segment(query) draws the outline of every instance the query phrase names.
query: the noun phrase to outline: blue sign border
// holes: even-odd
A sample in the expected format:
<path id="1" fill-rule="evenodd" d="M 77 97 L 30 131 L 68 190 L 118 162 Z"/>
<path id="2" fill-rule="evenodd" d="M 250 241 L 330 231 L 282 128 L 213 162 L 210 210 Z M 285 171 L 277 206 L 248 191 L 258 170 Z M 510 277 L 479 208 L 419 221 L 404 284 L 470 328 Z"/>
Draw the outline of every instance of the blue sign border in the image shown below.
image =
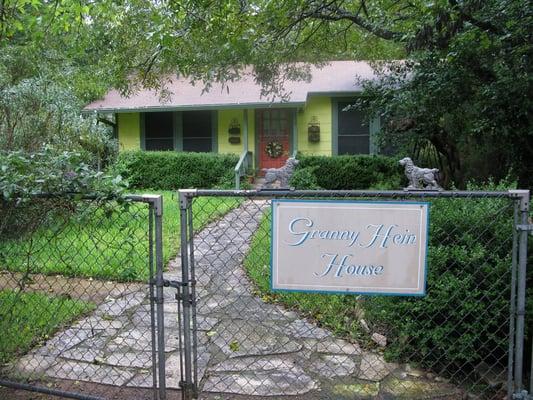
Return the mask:
<path id="1" fill-rule="evenodd" d="M 378 201 L 356 200 L 320 200 L 298 199 L 272 199 L 271 204 L 271 233 L 270 256 L 270 290 L 273 292 L 285 292 L 331 294 L 356 295 L 383 296 L 399 296 L 422 297 L 426 296 L 427 286 L 427 261 L 429 248 L 430 207 L 432 203 L 426 202 L 398 201 Z M 424 287 L 422 293 L 415 293 L 411 294 L 407 293 L 375 292 L 363 292 L 347 291 L 300 289 L 274 289 L 273 284 L 273 271 L 274 249 L 274 216 L 275 206 L 280 203 L 295 203 L 293 202 L 304 203 L 332 203 L 337 204 L 341 203 L 348 204 L 398 204 L 421 205 L 426 207 L 426 245 L 424 261 Z"/>

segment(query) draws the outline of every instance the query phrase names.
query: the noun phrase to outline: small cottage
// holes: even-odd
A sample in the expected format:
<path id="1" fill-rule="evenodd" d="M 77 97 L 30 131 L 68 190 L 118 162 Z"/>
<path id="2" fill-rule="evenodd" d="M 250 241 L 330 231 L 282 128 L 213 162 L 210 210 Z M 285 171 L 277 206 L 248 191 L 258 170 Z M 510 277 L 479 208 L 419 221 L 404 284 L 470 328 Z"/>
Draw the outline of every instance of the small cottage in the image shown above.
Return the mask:
<path id="1" fill-rule="evenodd" d="M 169 94 L 164 100 L 156 90 L 141 90 L 129 97 L 124 97 L 116 90 L 109 91 L 105 97 L 86 106 L 84 112 L 114 114 L 116 123 L 116 133 L 121 150 L 208 152 L 247 154 L 256 168 L 280 167 L 289 156 L 296 153 L 330 156 L 340 154 L 376 154 L 375 135 L 379 128 L 379 120 L 375 118 L 368 121 L 359 110 L 342 111 L 363 90 L 357 78 L 370 79 L 374 76 L 369 63 L 348 61 L 333 61 L 321 68 L 311 67 L 311 77 L 309 81 L 287 81 L 284 87 L 286 95 L 278 100 L 262 96 L 260 86 L 251 74 L 245 74 L 238 80 L 225 85 L 214 83 L 208 92 L 203 91 L 203 84 L 193 84 L 185 77 L 172 79 L 166 88 Z"/>

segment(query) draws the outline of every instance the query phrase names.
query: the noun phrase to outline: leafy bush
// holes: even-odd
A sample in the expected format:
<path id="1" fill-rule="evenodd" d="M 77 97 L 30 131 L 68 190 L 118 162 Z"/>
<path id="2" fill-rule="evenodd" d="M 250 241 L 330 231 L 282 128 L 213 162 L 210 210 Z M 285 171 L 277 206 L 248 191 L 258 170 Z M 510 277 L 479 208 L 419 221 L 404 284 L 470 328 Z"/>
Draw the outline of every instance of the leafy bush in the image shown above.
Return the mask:
<path id="1" fill-rule="evenodd" d="M 332 157 L 318 156 L 299 156 L 300 162 L 296 171 L 309 168 L 314 166 L 314 170 L 309 170 L 304 173 L 308 178 L 311 171 L 316 179 L 316 183 L 319 187 L 330 190 L 366 189 L 380 185 L 380 188 L 397 189 L 403 187 L 403 172 L 396 159 L 384 156 L 370 155 L 345 155 Z M 307 184 L 313 180 L 301 183 Z"/>
<path id="2" fill-rule="evenodd" d="M 96 115 L 81 117 L 82 102 L 78 100 L 71 90 L 63 87 L 42 77 L 24 79 L 14 82 L 11 75 L 0 68 L 0 151 L 12 151 L 39 152 L 43 146 L 51 145 L 60 150 L 81 152 L 89 157 L 84 161 L 92 167 L 100 169 L 113 162 L 118 149 L 117 141 L 111 138 L 111 133 L 109 127 L 97 122 Z"/>
<path id="3" fill-rule="evenodd" d="M 66 197 L 61 195 L 70 194 L 95 196 L 97 200 L 101 198 L 119 198 L 126 187 L 120 176 L 112 176 L 96 170 L 86 163 L 87 158 L 76 152 L 61 152 L 46 146 L 42 151 L 30 154 L 19 151 L 0 154 L 0 238 L 16 236 L 33 231 L 40 225 L 41 221 L 52 209 L 62 214 L 71 214 L 75 208 L 72 202 Z M 42 194 L 53 195 L 45 198 Z"/>
<path id="4" fill-rule="evenodd" d="M 300 168 L 296 169 L 292 176 L 289 184 L 297 189 L 306 190 L 320 190 L 317 178 L 315 174 L 318 167 L 314 166 L 315 167 Z"/>
<path id="5" fill-rule="evenodd" d="M 233 170 L 239 158 L 235 155 L 206 153 L 127 151 L 119 154 L 116 166 L 117 172 L 129 181 L 130 186 L 137 188 L 147 188 L 159 190 L 173 190 L 183 188 L 201 188 L 226 187 L 233 178 Z"/>
<path id="6" fill-rule="evenodd" d="M 72 193 L 97 195 L 102 196 L 112 196 L 122 192 L 127 187 L 120 176 L 113 176 L 93 169 L 87 162 L 87 158 L 77 152 L 66 152 L 58 151 L 50 147 L 45 147 L 42 151 L 30 154 L 19 151 L 0 153 L 0 191 L 5 202 L 15 198 L 24 200 L 32 196 L 45 193 L 56 194 Z"/>
<path id="7" fill-rule="evenodd" d="M 460 373 L 470 373 L 483 361 L 494 367 L 494 372 L 505 369 L 508 348 L 513 206 L 509 199 L 477 199 L 443 198 L 431 200 L 430 213 L 430 242 L 428 258 L 427 295 L 423 297 L 329 295 L 298 293 L 271 293 L 270 288 L 270 214 L 266 214 L 254 236 L 244 264 L 248 274 L 265 299 L 281 303 L 300 312 L 340 335 L 368 346 L 376 346 L 358 321 L 363 317 L 373 332 L 378 332 L 387 336 L 386 357 L 392 361 L 414 363 L 444 375 L 454 375 L 459 381 L 465 377 Z M 526 330 L 530 329 L 533 318 L 533 290 L 528 290 L 526 311 Z M 505 190 L 501 187 L 489 186 L 469 189 Z M 533 271 L 528 271 L 528 288 L 533 284 Z M 525 337 L 532 337 L 527 331 Z"/>
<path id="8" fill-rule="evenodd" d="M 508 333 L 512 228 L 512 203 L 506 199 L 434 199 L 431 204 L 430 241 L 428 256 L 427 295 L 422 298 L 374 297 L 368 298 L 362 303 L 366 313 L 366 320 L 372 322 L 374 328 L 385 333 L 389 342 L 385 353 L 390 359 L 408 362 L 414 361 L 437 370 L 472 369 L 484 360 L 491 365 L 505 364 L 508 347 Z"/>

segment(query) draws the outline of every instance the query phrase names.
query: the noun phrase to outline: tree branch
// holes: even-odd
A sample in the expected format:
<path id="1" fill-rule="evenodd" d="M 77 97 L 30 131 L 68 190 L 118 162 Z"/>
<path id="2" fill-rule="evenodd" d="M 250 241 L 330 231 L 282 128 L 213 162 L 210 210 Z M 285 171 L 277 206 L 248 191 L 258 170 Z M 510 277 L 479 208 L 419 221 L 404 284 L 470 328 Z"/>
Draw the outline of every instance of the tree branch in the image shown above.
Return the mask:
<path id="1" fill-rule="evenodd" d="M 350 21 L 361 28 L 383 39 L 403 42 L 402 33 L 389 30 L 378 26 L 370 21 L 365 19 L 357 14 L 352 13 L 340 8 L 335 8 L 333 9 L 329 8 L 326 12 L 319 10 L 311 11 L 302 15 L 303 18 L 311 18 L 332 21 L 340 21 L 345 20 Z"/>
<path id="2" fill-rule="evenodd" d="M 449 3 L 452 8 L 456 9 L 459 14 L 460 18 L 464 21 L 466 21 L 479 28 L 488 32 L 499 35 L 504 33 L 502 29 L 488 21 L 483 21 L 478 19 L 473 16 L 471 12 L 472 10 L 468 10 L 467 7 L 462 7 L 458 4 L 457 0 L 449 0 Z"/>

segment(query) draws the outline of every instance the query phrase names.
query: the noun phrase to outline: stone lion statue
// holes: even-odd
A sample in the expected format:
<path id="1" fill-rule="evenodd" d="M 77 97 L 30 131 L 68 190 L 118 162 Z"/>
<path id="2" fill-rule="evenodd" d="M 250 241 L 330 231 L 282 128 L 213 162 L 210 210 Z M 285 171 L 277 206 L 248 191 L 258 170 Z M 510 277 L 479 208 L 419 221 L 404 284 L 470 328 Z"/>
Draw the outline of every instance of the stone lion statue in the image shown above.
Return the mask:
<path id="1" fill-rule="evenodd" d="M 407 157 L 399 161 L 399 164 L 405 167 L 405 174 L 409 182 L 409 186 L 405 189 L 419 189 L 438 190 L 442 190 L 441 186 L 438 184 L 436 179 L 438 175 L 439 170 L 436 168 L 431 169 L 427 168 L 422 168 L 415 166 L 411 158 Z"/>
<path id="2" fill-rule="evenodd" d="M 287 188 L 289 184 L 289 181 L 295 169 L 299 162 L 295 157 L 289 157 L 286 162 L 285 165 L 279 168 L 274 168 L 262 169 L 265 173 L 265 188 L 271 188 L 273 183 L 279 179 L 281 189 L 282 188 Z"/>

